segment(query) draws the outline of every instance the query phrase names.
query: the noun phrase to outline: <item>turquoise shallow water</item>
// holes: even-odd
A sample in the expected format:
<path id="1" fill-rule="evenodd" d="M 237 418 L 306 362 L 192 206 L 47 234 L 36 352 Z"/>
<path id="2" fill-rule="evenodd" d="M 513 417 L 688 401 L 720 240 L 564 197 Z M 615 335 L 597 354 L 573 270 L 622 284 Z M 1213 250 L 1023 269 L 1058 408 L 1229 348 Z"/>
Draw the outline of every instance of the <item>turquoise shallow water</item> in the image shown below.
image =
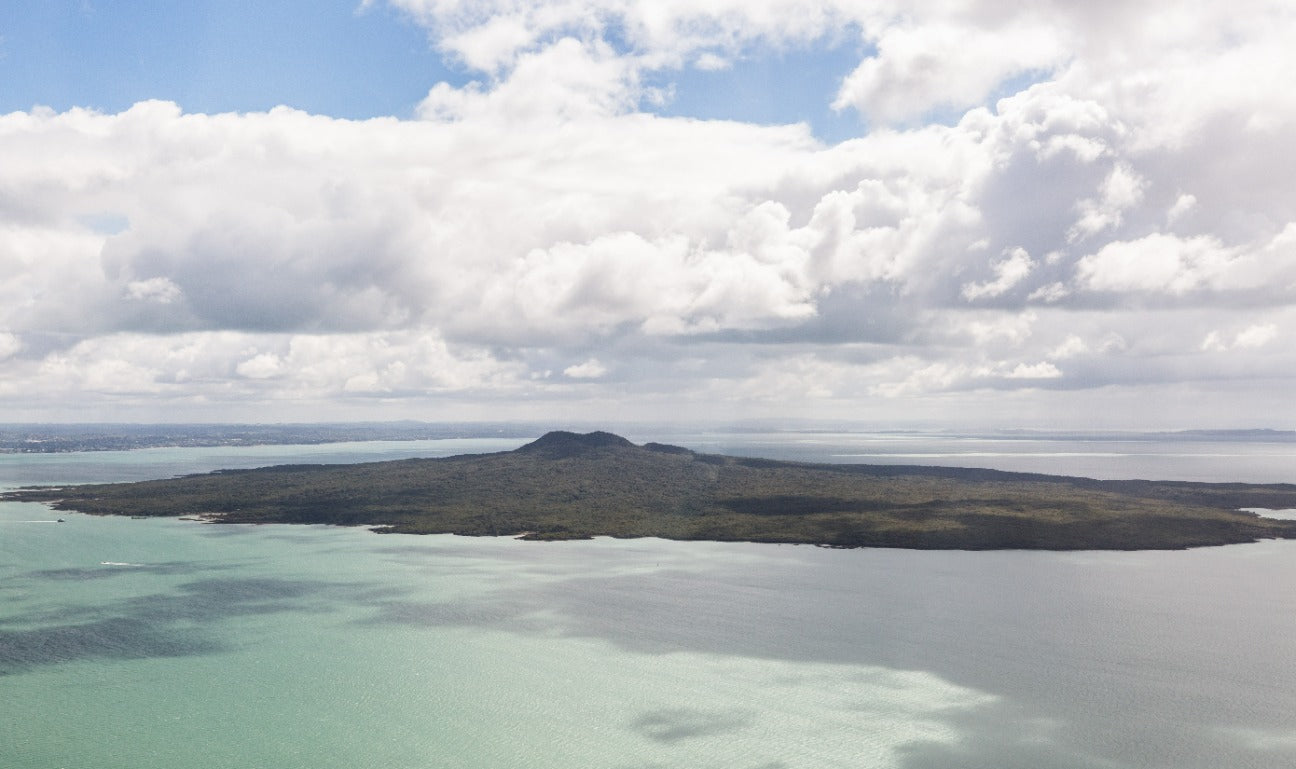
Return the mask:
<path id="1" fill-rule="evenodd" d="M 67 515 L 61 525 L 41 506 L 0 503 L 0 766 L 17 769 L 148 767 L 807 767 L 1293 767 L 1296 756 L 1296 542 L 1269 543 L 1174 553 L 930 553 L 642 540 L 538 543 L 499 539 L 386 535 L 330 527 L 236 526 Z M 134 469 L 104 469 L 87 456 L 64 458 L 72 474 L 177 472 L 210 459 L 196 449 L 114 458 Z"/>

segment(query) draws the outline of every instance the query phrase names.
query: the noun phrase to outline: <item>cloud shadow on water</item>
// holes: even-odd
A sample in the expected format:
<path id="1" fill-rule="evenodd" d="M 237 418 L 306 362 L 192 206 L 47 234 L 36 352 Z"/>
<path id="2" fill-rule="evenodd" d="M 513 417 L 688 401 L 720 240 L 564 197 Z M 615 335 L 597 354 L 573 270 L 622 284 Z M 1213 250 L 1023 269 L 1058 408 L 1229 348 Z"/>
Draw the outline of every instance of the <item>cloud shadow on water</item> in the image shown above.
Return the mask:
<path id="1" fill-rule="evenodd" d="M 340 605 L 365 605 L 393 598 L 397 590 L 372 584 L 269 578 L 209 578 L 182 584 L 173 592 L 142 595 L 94 606 L 62 606 L 8 618 L 9 629 L 0 629 L 0 676 L 17 674 L 59 664 L 90 660 L 133 660 L 218 654 L 233 648 L 220 634 L 223 623 L 233 618 L 288 613 L 327 613 L 338 611 Z M 63 570 L 54 570 L 53 580 L 74 578 Z"/>
<path id="2" fill-rule="evenodd" d="M 26 573 L 24 577 L 40 580 L 69 581 L 104 580 L 145 574 L 165 575 L 169 576 L 228 570 L 236 567 L 228 564 L 215 564 L 184 561 L 167 562 L 146 564 L 132 563 L 102 563 L 96 566 L 84 567 L 75 567 L 39 570 Z"/>
<path id="3" fill-rule="evenodd" d="M 190 629 L 154 625 L 149 621 L 132 617 L 115 617 L 90 622 L 25 630 L 0 630 L 0 676 L 17 674 L 46 666 L 85 660 L 104 659 L 127 660 L 189 656 L 218 653 L 223 647 L 207 634 Z"/>
<path id="4" fill-rule="evenodd" d="M 739 731 L 752 723 L 752 714 L 738 710 L 710 711 L 691 708 L 668 708 L 646 712 L 631 723 L 631 730 L 657 742 L 672 743 L 683 740 Z"/>

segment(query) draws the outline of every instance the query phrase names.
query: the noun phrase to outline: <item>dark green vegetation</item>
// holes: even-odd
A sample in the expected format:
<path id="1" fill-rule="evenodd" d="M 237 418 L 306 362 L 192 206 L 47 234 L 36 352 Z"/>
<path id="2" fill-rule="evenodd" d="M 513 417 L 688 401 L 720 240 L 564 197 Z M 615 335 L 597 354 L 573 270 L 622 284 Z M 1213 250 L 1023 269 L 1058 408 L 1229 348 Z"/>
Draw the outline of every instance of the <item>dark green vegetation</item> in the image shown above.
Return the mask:
<path id="1" fill-rule="evenodd" d="M 231 471 L 146 482 L 19 490 L 5 498 L 49 502 L 57 509 L 99 514 L 146 516 L 196 515 L 231 523 L 318 523 L 372 526 L 383 532 L 521 535 L 535 540 L 610 536 L 939 549 L 1169 549 L 1296 537 L 1296 522 L 1271 520 L 1235 510 L 1240 507 L 1296 508 L 1296 486 L 1138 481 L 1109 481 L 973 469 L 901 466 L 807 464 L 700 454 L 682 448 L 651 443 L 639 447 L 613 434 L 553 432 L 513 452 L 347 465 L 298 465 Z"/>

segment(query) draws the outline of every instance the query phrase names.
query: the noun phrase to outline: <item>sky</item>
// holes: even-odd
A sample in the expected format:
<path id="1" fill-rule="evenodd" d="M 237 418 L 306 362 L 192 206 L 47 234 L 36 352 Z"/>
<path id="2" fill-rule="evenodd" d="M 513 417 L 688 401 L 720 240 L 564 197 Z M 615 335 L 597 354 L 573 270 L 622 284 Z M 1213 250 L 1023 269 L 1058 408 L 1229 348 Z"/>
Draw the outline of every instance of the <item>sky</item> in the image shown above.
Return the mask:
<path id="1" fill-rule="evenodd" d="M 0 421 L 660 420 L 717 423 L 808 420 L 889 428 L 994 427 L 1069 429 L 1296 428 L 1296 148 L 1296 6 L 1285 0 L 1094 0 L 531 0 L 46 0 L 0 0 Z"/>

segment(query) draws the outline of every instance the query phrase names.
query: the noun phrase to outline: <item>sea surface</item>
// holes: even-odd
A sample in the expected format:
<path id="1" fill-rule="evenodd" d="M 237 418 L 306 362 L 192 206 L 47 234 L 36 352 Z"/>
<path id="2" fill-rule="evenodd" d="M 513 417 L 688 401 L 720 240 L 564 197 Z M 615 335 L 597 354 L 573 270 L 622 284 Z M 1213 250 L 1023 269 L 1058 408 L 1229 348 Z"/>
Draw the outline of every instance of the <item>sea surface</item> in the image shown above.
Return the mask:
<path id="1" fill-rule="evenodd" d="M 9 769 L 425 768 L 808 769 L 839 767 L 943 768 L 1296 767 L 1296 542 L 1270 542 L 1179 552 L 926 552 L 609 539 L 556 543 L 444 536 L 378 535 L 365 530 L 316 526 L 237 526 L 54 513 L 39 504 L 0 503 L 0 766 Z M 1126 441 L 841 434 L 690 434 L 629 436 L 674 442 L 700 450 L 812 460 L 946 464 L 1097 476 L 1296 482 L 1296 445 L 1255 441 Z M 287 462 L 339 462 L 507 450 L 521 440 L 461 440 L 0 456 L 0 486 L 147 478 Z"/>

